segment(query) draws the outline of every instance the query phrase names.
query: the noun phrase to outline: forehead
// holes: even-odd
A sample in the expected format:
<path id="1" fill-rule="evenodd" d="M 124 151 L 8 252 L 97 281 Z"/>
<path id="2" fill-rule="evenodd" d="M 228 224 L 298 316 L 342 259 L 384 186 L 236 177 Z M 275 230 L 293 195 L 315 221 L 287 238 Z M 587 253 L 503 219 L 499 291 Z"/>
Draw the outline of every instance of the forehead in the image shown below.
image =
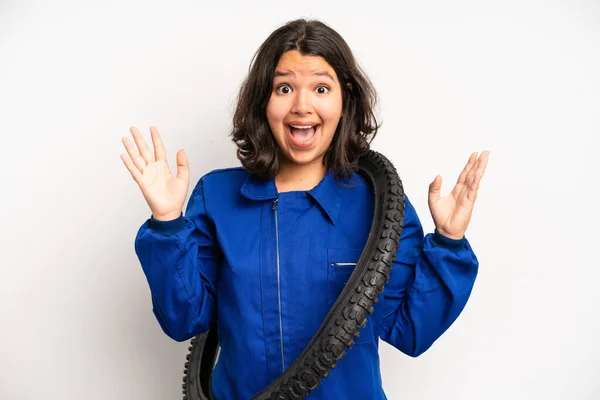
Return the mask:
<path id="1" fill-rule="evenodd" d="M 283 53 L 278 62 L 275 71 L 277 73 L 292 73 L 292 75 L 296 75 L 309 76 L 319 72 L 328 72 L 337 81 L 337 77 L 334 70 L 328 62 L 322 56 L 308 55 L 303 55 L 297 51 L 288 51 Z M 276 74 L 274 78 L 278 78 Z"/>

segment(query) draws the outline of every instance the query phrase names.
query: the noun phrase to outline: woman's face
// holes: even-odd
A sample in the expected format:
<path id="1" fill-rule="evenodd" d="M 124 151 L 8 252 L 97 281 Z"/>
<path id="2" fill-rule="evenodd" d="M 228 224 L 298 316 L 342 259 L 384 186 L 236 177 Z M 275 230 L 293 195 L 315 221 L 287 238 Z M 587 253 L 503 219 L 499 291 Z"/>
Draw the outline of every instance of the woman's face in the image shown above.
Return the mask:
<path id="1" fill-rule="evenodd" d="M 320 56 L 301 55 L 298 51 L 287 51 L 281 57 L 275 69 L 273 87 L 266 111 L 268 122 L 275 139 L 283 156 L 282 163 L 305 164 L 322 163 L 322 158 L 330 145 L 342 114 L 342 94 L 341 87 L 334 69 Z"/>

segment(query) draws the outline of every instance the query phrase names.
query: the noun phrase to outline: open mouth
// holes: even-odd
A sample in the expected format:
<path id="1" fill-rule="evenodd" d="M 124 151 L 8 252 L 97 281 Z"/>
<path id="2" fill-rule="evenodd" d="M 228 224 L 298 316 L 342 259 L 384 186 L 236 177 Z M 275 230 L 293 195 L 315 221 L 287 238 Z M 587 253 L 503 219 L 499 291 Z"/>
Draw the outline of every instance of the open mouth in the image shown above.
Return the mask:
<path id="1" fill-rule="evenodd" d="M 301 147 L 307 147 L 311 145 L 320 127 L 320 124 L 308 126 L 290 125 L 286 125 L 287 129 L 290 134 L 292 141 L 296 146 Z"/>

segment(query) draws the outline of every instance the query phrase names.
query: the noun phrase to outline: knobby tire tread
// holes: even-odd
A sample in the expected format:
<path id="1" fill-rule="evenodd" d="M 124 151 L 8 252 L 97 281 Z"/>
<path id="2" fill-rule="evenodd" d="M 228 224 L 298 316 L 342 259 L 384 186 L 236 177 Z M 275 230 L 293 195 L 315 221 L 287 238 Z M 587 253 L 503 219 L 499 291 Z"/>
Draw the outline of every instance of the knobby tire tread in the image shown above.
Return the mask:
<path id="1" fill-rule="evenodd" d="M 250 400 L 292 400 L 303 399 L 321 384 L 321 379 L 328 377 L 330 372 L 354 345 L 354 339 L 360 335 L 360 330 L 367 324 L 367 316 L 372 314 L 379 295 L 383 292 L 385 283 L 389 280 L 389 273 L 396 255 L 404 222 L 404 189 L 396 170 L 390 161 L 378 152 L 371 150 L 359 160 L 358 173 L 365 178 L 375 192 L 375 203 L 372 226 L 365 247 L 347 283 L 319 328 L 303 351 L 284 373 Z M 211 388 L 211 377 L 217 355 L 218 343 L 216 325 L 207 331 L 192 338 L 186 360 L 183 381 L 183 400 L 213 400 Z"/>

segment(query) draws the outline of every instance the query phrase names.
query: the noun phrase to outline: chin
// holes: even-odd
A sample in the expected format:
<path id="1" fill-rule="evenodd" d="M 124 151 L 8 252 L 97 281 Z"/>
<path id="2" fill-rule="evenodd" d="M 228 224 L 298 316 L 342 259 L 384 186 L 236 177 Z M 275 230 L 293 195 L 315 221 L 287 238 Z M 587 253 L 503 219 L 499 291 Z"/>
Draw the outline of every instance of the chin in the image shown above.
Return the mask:
<path id="1" fill-rule="evenodd" d="M 317 161 L 319 157 L 308 155 L 291 156 L 287 154 L 284 156 L 288 162 L 300 165 L 306 165 L 311 164 Z"/>
<path id="2" fill-rule="evenodd" d="M 288 152 L 286 152 L 281 155 L 285 158 L 285 161 L 295 164 L 300 165 L 306 165 L 318 163 L 322 163 L 322 159 L 324 154 L 320 155 L 315 152 L 295 152 L 295 154 L 291 154 Z"/>

